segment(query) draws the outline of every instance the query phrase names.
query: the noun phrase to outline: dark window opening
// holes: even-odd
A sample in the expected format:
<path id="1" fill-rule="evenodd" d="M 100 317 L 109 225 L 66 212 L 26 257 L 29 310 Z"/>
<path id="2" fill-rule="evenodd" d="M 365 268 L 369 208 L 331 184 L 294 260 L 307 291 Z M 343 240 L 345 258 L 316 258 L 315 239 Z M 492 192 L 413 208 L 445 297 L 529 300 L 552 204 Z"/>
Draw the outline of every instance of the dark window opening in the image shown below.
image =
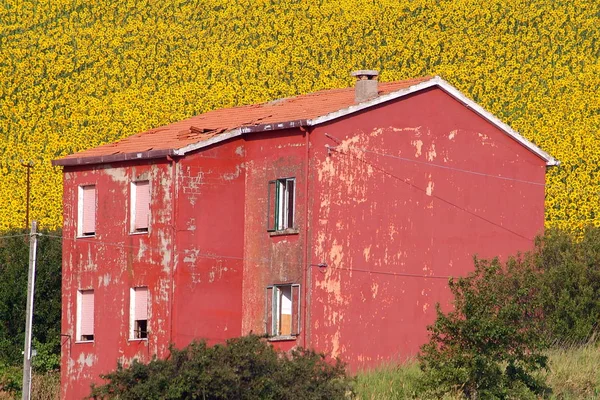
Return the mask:
<path id="1" fill-rule="evenodd" d="M 295 226 L 294 216 L 295 206 L 295 178 L 285 178 L 269 182 L 269 198 L 267 222 L 267 227 L 268 231 L 279 231 L 289 229 L 293 229 Z"/>
<path id="2" fill-rule="evenodd" d="M 273 337 L 286 337 L 298 335 L 300 330 L 300 285 L 296 284 L 287 284 L 283 285 L 268 286 L 266 296 L 266 308 L 265 312 L 266 330 L 267 335 Z"/>
<path id="3" fill-rule="evenodd" d="M 147 320 L 137 320 L 135 321 L 134 334 L 134 338 L 137 339 L 146 339 L 148 338 L 147 325 Z"/>

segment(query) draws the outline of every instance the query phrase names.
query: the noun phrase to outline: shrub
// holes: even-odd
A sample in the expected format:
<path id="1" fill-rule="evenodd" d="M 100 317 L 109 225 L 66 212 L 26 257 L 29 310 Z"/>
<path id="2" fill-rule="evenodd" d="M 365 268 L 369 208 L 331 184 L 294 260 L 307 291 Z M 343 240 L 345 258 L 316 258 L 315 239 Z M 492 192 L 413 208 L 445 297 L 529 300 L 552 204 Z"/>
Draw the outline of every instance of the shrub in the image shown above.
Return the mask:
<path id="1" fill-rule="evenodd" d="M 22 382 L 22 368 L 16 366 L 12 366 L 0 363 L 0 394 L 6 394 L 12 397 L 15 397 L 21 394 Z"/>
<path id="2" fill-rule="evenodd" d="M 194 342 L 181 350 L 172 348 L 170 357 L 165 360 L 155 359 L 145 365 L 135 360 L 130 367 L 126 368 L 119 364 L 114 372 L 101 376 L 109 382 L 101 386 L 92 386 L 91 399 L 197 399 L 344 399 L 351 390 L 350 382 L 345 373 L 344 366 L 338 359 L 333 365 L 326 361 L 323 355 L 304 349 L 293 350 L 290 355 L 275 351 L 262 337 L 252 335 L 228 340 L 225 345 L 217 345 L 210 347 L 203 341 Z"/>
<path id="3" fill-rule="evenodd" d="M 33 372 L 32 378 L 31 399 L 40 400 L 58 400 L 60 395 L 60 371 L 49 371 L 51 372 L 37 373 Z"/>
<path id="4" fill-rule="evenodd" d="M 25 334 L 26 305 L 29 253 L 29 242 L 24 230 L 14 230 L 2 233 L 7 237 L 0 241 L 0 361 L 9 365 L 22 365 L 23 357 L 22 353 Z M 38 351 L 40 358 L 33 362 L 37 371 L 44 372 L 57 368 L 60 352 L 61 290 L 61 272 L 62 250 L 61 239 L 44 235 L 38 238 L 38 254 L 34 304 L 33 327 L 34 348 Z M 53 231 L 42 230 L 41 233 L 61 237 L 62 230 Z"/>
<path id="5" fill-rule="evenodd" d="M 493 398 L 522 397 L 530 393 L 541 393 L 546 389 L 545 384 L 534 372 L 547 368 L 547 359 L 543 354 L 546 344 L 540 335 L 541 311 L 539 303 L 538 274 L 532 267 L 531 257 L 510 259 L 504 267 L 498 259 L 488 261 L 475 259 L 475 271 L 466 277 L 455 280 L 451 279 L 449 284 L 454 297 L 454 310 L 445 314 L 437 305 L 437 318 L 434 324 L 428 327 L 431 334 L 430 341 L 422 347 L 419 359 L 424 375 L 424 386 L 437 395 L 459 390 L 468 398 Z"/>
<path id="6" fill-rule="evenodd" d="M 600 229 L 590 226 L 585 229 L 581 239 L 560 230 L 548 230 L 544 236 L 537 238 L 535 254 L 536 258 L 536 267 L 541 273 L 539 277 L 540 296 L 546 323 L 544 333 L 558 343 L 584 343 L 594 336 L 600 316 Z"/>

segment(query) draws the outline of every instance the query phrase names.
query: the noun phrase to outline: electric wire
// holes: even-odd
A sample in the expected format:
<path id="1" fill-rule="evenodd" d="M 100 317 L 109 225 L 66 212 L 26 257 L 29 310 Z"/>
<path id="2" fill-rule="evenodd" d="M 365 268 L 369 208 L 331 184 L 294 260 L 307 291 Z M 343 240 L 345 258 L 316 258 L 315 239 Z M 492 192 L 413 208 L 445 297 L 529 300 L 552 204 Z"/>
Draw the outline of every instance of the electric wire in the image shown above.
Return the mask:
<path id="1" fill-rule="evenodd" d="M 546 185 L 536 182 L 523 180 L 496 175 L 487 174 L 482 172 L 458 168 L 402 157 L 357 146 L 352 146 L 360 151 L 407 162 L 481 176 L 527 184 L 542 186 Z M 158 252 L 166 251 L 165 249 L 145 245 L 137 246 L 116 242 L 110 242 L 97 239 L 73 238 L 57 235 L 38 233 L 36 235 L 99 245 L 112 246 L 125 249 L 140 250 L 148 250 Z M 267 263 L 271 260 L 267 257 L 252 259 L 245 257 L 217 254 L 202 253 L 197 251 L 186 250 L 174 252 L 180 255 L 191 255 L 202 258 L 215 260 L 224 259 L 263 263 Z M 337 153 L 351 157 L 372 167 L 382 173 L 402 182 L 415 189 L 427 194 L 426 190 L 402 178 L 387 171 L 381 167 L 351 153 L 344 152 L 335 147 L 328 147 L 328 149 Z M 432 193 L 430 196 L 479 219 L 491 224 L 528 241 L 534 240 L 456 204 Z M 357 268 L 331 267 L 332 269 L 361 272 L 383 275 L 426 278 L 424 279 L 449 279 L 449 276 L 422 275 L 398 272 L 378 271 Z M 326 133 L 325 135 L 339 144 L 343 141 Z M 309 264 L 305 267 L 316 267 L 323 268 L 323 264 Z M 283 261 L 279 263 L 290 265 L 296 265 L 300 263 Z M 329 231 L 329 218 L 327 218 L 325 230 Z M 3 238 L 22 236 L 27 236 L 27 234 L 7 236 Z M 200 169 L 200 167 L 191 166 L 195 169 Z M 216 159 L 220 157 L 205 157 Z M 211 181 L 204 184 L 211 184 Z"/>
<path id="2" fill-rule="evenodd" d="M 370 150 L 368 148 L 352 145 L 348 147 L 357 149 L 361 151 L 406 162 L 448 170 L 480 176 L 509 181 L 546 187 L 546 184 L 537 182 L 507 177 L 505 176 L 488 174 L 483 172 L 459 168 L 449 166 L 430 162 L 417 160 L 405 157 L 397 156 L 392 154 Z M 343 143 L 340 139 L 329 134 L 325 135 L 339 144 Z M 340 151 L 333 147 L 328 147 L 332 151 Z"/>
<path id="3" fill-rule="evenodd" d="M 26 233 L 22 234 L 8 235 L 0 236 L 0 239 L 4 239 L 20 237 L 30 236 L 32 234 L 28 233 Z"/>
<path id="4" fill-rule="evenodd" d="M 453 277 L 450 276 L 436 275 L 425 275 L 406 273 L 399 272 L 377 271 L 370 270 L 366 269 L 356 268 L 335 267 L 331 267 L 332 270 L 342 270 L 352 272 L 359 272 L 373 274 L 385 275 L 405 277 L 410 277 L 432 279 L 442 279 L 447 280 Z"/>
<path id="5" fill-rule="evenodd" d="M 361 272 L 368 272 L 372 274 L 381 275 L 400 276 L 420 278 L 446 279 L 450 278 L 445 276 L 425 275 L 414 274 L 398 272 L 378 271 L 373 271 L 364 269 L 360 269 L 340 267 L 331 267 L 326 264 L 311 264 L 307 267 L 317 267 L 320 269 L 324 268 L 334 270 L 338 269 L 343 270 Z M 159 252 L 165 249 L 148 246 L 138 246 L 124 245 L 114 242 L 108 242 L 96 239 L 68 238 L 64 236 L 40 233 L 37 235 L 58 239 L 70 240 L 81 243 L 82 242 L 99 245 L 104 244 L 117 247 L 138 250 L 142 248 Z M 243 257 L 231 256 L 215 254 L 204 254 L 193 252 L 198 257 L 204 257 L 210 259 L 232 259 L 241 261 L 258 262 L 266 263 L 270 261 L 270 258 L 254 259 Z M 181 255 L 189 255 L 189 251 L 177 251 L 174 253 Z M 282 263 L 290 265 L 298 265 L 301 263 L 295 262 L 287 262 L 283 261 L 277 263 Z"/>
<path id="6" fill-rule="evenodd" d="M 386 175 L 398 180 L 415 189 L 424 193 L 428 196 L 439 200 L 445 203 L 479 219 L 504 230 L 512 234 L 528 241 L 533 242 L 534 240 L 500 224 L 486 218 L 452 202 L 434 194 L 427 194 L 427 190 L 420 187 L 412 183 L 406 179 L 402 178 L 387 171 L 381 167 L 353 154 L 344 152 L 334 148 L 330 148 L 331 151 L 351 157 L 365 164 L 370 166 Z"/>

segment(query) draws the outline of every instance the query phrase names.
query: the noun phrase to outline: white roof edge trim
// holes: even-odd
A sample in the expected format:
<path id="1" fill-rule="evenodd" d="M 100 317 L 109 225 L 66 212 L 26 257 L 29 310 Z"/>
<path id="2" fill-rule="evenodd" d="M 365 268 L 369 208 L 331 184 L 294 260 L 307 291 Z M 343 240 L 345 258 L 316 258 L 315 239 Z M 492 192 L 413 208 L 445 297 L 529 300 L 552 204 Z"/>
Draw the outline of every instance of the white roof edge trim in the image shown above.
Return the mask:
<path id="1" fill-rule="evenodd" d="M 504 132 L 522 145 L 527 148 L 539 157 L 546 161 L 546 166 L 556 166 L 560 165 L 560 161 L 554 158 L 549 154 L 530 141 L 506 124 L 472 100 L 467 97 L 461 92 L 450 84 L 438 76 L 434 77 L 441 88 L 449 94 L 461 102 L 466 106 Z"/>
<path id="2" fill-rule="evenodd" d="M 395 91 L 355 105 L 324 115 L 308 121 L 309 126 L 315 126 L 356 112 L 402 97 L 425 89 L 437 85 L 436 81 L 437 77 L 428 80 L 401 90 Z"/>
<path id="3" fill-rule="evenodd" d="M 434 86 L 438 86 L 447 93 L 459 101 L 502 131 L 545 161 L 547 166 L 559 166 L 560 162 L 531 142 L 472 100 L 467 97 L 454 87 L 439 76 L 436 76 L 428 80 L 406 88 L 380 96 L 371 100 L 306 121 L 308 126 L 314 126 L 352 114 L 360 111 Z M 242 127 L 225 132 L 205 141 L 194 143 L 174 151 L 175 155 L 182 156 L 190 152 L 239 136 L 249 130 Z"/>
<path id="4" fill-rule="evenodd" d="M 239 128 L 219 134 L 207 140 L 194 143 L 174 151 L 174 154 L 178 156 L 182 156 L 188 153 L 220 142 L 239 136 L 241 136 L 243 132 L 243 128 Z"/>
<path id="5" fill-rule="evenodd" d="M 547 166 L 555 166 L 560 165 L 560 161 L 555 159 L 547 153 L 531 142 L 472 100 L 467 97 L 454 87 L 439 76 L 436 76 L 428 80 L 420 83 L 376 98 L 317 118 L 308 121 L 309 126 L 315 126 L 362 110 L 377 105 L 423 90 L 430 87 L 437 86 L 498 128 L 545 161 Z"/>
<path id="6" fill-rule="evenodd" d="M 313 126 L 357 112 L 375 105 L 389 101 L 405 95 L 419 91 L 435 85 L 438 77 L 434 77 L 429 80 L 395 92 L 380 96 L 372 100 L 355 105 L 308 121 L 307 126 Z M 248 130 L 241 127 L 216 136 L 208 140 L 194 143 L 174 151 L 174 155 L 182 156 L 190 152 L 239 136 L 244 133 L 247 133 Z"/>

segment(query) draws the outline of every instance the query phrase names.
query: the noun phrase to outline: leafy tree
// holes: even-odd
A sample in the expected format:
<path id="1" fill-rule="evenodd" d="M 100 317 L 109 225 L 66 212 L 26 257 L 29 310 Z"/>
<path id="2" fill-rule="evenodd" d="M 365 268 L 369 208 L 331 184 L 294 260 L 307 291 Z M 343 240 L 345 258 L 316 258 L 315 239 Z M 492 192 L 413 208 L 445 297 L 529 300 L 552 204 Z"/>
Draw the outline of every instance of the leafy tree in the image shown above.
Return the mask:
<path id="1" fill-rule="evenodd" d="M 584 231 L 583 236 L 579 238 L 560 230 L 548 230 L 544 236 L 537 238 L 535 256 L 536 267 L 540 270 L 539 283 L 542 305 L 545 318 L 545 334 L 557 343 L 582 343 L 587 341 L 595 335 L 600 319 L 600 228 L 589 226 Z"/>
<path id="2" fill-rule="evenodd" d="M 497 259 L 487 261 L 475 259 L 475 271 L 464 278 L 451 279 L 449 284 L 454 297 L 454 310 L 446 313 L 437 306 L 437 318 L 434 324 L 428 327 L 431 334 L 430 342 L 423 346 L 419 358 L 424 375 L 425 386 L 438 395 L 459 390 L 468 398 L 494 398 L 503 399 L 513 396 L 522 397 L 529 393 L 542 393 L 546 388 L 543 380 L 537 377 L 535 372 L 547 368 L 547 359 L 543 352 L 547 345 L 539 332 L 542 323 L 537 271 L 533 268 L 531 254 L 521 258 L 510 259 L 505 266 Z"/>
<path id="3" fill-rule="evenodd" d="M 293 350 L 290 355 L 277 351 L 261 337 L 253 335 L 228 340 L 225 345 L 217 345 L 210 347 L 203 341 L 195 341 L 182 350 L 171 348 L 171 356 L 165 360 L 155 359 L 146 365 L 135 360 L 130 367 L 125 368 L 119 363 L 115 371 L 101 377 L 109 382 L 101 386 L 92 386 L 91 399 L 107 399 L 116 398 L 125 400 L 142 399 L 269 399 L 344 399 L 351 391 L 350 382 L 345 373 L 344 365 L 337 359 L 333 365 L 326 361 L 323 355 L 304 349 Z"/>
<path id="4" fill-rule="evenodd" d="M 9 365 L 21 365 L 23 356 L 22 352 L 24 340 L 29 253 L 29 242 L 27 232 L 20 230 L 5 231 L 0 239 L 0 362 Z M 62 251 L 61 240 L 54 237 L 42 235 L 38 238 L 38 244 L 34 306 L 33 329 L 34 345 L 38 347 L 43 360 L 34 360 L 34 367 L 42 371 L 58 368 L 58 359 L 60 352 L 61 294 L 61 269 Z M 62 231 L 41 231 L 41 233 L 61 237 Z"/>

